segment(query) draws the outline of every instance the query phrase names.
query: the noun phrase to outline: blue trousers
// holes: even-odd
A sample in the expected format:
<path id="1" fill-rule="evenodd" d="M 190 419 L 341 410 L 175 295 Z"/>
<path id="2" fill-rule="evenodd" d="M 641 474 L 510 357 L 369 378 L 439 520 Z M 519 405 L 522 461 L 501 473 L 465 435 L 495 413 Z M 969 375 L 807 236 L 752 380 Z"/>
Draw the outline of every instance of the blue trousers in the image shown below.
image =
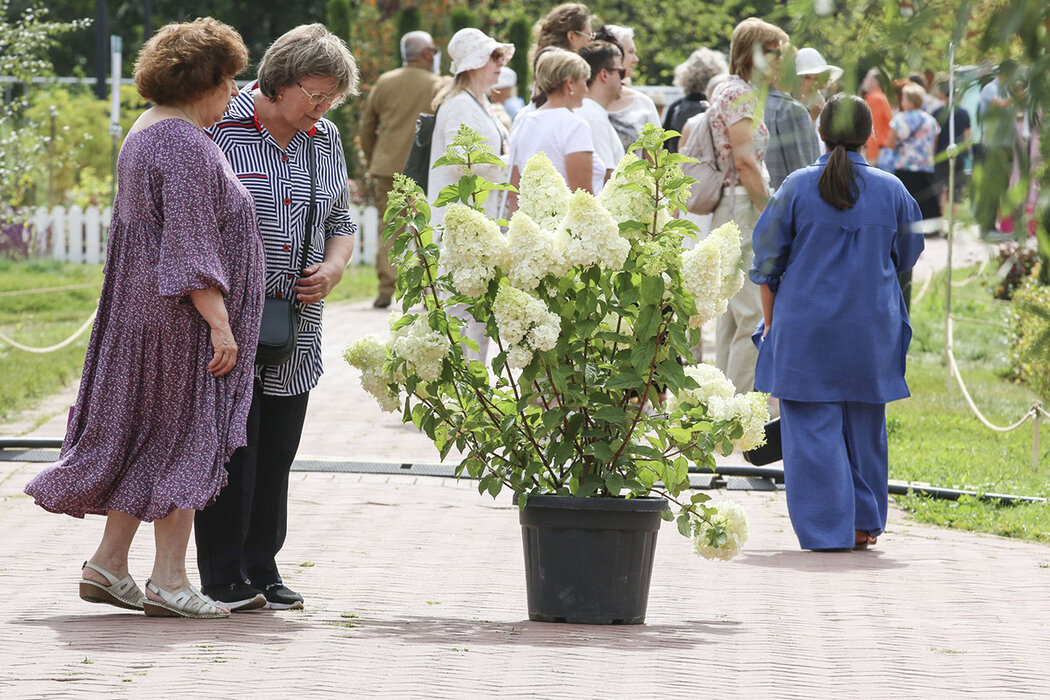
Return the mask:
<path id="1" fill-rule="evenodd" d="M 802 549 L 853 548 L 855 530 L 867 531 L 874 537 L 885 529 L 888 500 L 888 459 L 885 404 L 850 402 L 807 402 L 780 400 L 781 425 L 786 494 L 790 519 Z"/>

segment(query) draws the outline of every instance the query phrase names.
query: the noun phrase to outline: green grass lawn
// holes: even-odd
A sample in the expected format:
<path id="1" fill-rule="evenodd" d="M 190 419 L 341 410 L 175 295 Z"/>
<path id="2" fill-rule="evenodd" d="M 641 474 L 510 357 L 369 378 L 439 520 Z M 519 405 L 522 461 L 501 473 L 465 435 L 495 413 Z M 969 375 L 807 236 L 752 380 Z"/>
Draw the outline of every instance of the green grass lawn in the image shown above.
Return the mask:
<path id="1" fill-rule="evenodd" d="M 953 378 L 950 388 L 944 360 L 944 277 L 940 275 L 926 295 L 912 307 L 914 337 L 909 355 L 908 380 L 913 397 L 887 406 L 891 478 L 983 492 L 1050 497 L 1050 425 L 1042 425 L 1038 471 L 1032 469 L 1033 426 L 1030 422 L 1010 433 L 997 433 L 985 427 L 972 413 Z M 1027 387 L 1010 380 L 1010 331 L 997 327 L 956 322 L 954 352 L 964 380 L 977 406 L 991 423 L 1005 427 L 1022 417 L 1038 398 Z M 1001 506 L 970 499 L 947 501 L 910 496 L 897 498 L 896 502 L 920 521 L 1050 543 L 1050 505 Z M 961 287 L 953 287 L 953 316 L 1006 323 L 1009 305 L 991 298 L 994 270 L 988 270 L 979 279 Z M 956 273 L 955 280 L 967 277 L 965 273 Z"/>
<path id="2" fill-rule="evenodd" d="M 65 264 L 49 260 L 18 261 L 0 260 L 0 331 L 19 343 L 33 347 L 46 347 L 59 343 L 74 333 L 96 308 L 103 278 L 101 265 Z M 75 342 L 59 351 L 46 354 L 34 354 L 0 343 L 0 422 L 10 420 L 18 413 L 77 379 L 81 374 L 89 333 L 85 332 Z M 372 299 L 376 292 L 376 275 L 372 266 L 354 266 L 347 269 L 341 282 L 328 298 L 333 302 Z M 62 287 L 88 284 L 84 289 L 5 297 L 2 292 Z"/>
<path id="3" fill-rule="evenodd" d="M 0 331 L 19 343 L 33 347 L 47 347 L 61 342 L 74 333 L 96 308 L 102 281 L 102 265 L 63 264 L 48 260 L 17 262 L 0 260 Z M 32 354 L 0 342 L 0 421 L 9 420 L 22 410 L 78 378 L 81 371 L 89 333 L 85 332 L 73 343 L 58 351 L 45 354 Z M 90 285 L 86 288 L 60 292 L 13 296 L 3 296 L 2 292 L 70 286 Z"/>

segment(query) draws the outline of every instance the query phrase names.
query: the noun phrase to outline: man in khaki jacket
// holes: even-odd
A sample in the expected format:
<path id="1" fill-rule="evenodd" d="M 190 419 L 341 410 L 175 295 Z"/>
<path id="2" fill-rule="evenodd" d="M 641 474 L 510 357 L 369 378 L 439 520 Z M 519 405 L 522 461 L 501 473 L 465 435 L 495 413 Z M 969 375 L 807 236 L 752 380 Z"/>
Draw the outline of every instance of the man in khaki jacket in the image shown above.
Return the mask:
<path id="1" fill-rule="evenodd" d="M 387 205 L 388 192 L 392 187 L 394 174 L 402 171 L 412 144 L 416 121 L 421 113 L 430 113 L 436 82 L 440 79 L 431 68 L 437 50 L 430 35 L 422 31 L 413 31 L 404 35 L 400 42 L 403 67 L 382 74 L 371 89 L 365 104 L 361 122 L 360 141 L 368 166 L 368 172 L 372 185 L 373 199 L 381 221 Z M 390 305 L 395 290 L 396 272 L 388 260 L 392 242 L 383 242 L 381 233 L 376 265 L 379 282 L 378 295 L 374 302 L 375 308 L 384 308 Z"/>

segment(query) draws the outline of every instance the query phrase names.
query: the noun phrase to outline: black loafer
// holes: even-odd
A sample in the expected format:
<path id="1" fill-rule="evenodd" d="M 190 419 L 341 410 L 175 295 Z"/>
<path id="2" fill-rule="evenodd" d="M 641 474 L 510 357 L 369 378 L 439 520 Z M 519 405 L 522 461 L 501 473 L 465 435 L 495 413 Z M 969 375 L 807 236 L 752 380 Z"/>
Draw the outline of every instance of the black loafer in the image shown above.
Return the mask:
<path id="1" fill-rule="evenodd" d="M 228 585 L 202 586 L 201 590 L 204 595 L 219 603 L 223 604 L 232 611 L 245 611 L 263 608 L 267 605 L 267 600 L 262 591 L 245 582 L 240 582 Z"/>
<path id="2" fill-rule="evenodd" d="M 269 609 L 279 610 L 298 609 L 302 609 L 304 601 L 302 596 L 288 588 L 281 581 L 264 586 L 263 592 L 266 602 L 265 606 Z"/>

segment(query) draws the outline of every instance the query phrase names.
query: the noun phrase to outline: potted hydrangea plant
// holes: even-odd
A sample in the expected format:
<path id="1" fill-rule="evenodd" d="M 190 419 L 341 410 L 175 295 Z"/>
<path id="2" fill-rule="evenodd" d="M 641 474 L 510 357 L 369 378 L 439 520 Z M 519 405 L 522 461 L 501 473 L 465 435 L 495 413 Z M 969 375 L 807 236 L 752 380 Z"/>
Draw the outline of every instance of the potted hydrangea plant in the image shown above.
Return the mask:
<path id="1" fill-rule="evenodd" d="M 412 180 L 397 175 L 384 220 L 398 269 L 397 295 L 402 309 L 391 316 L 389 340 L 370 335 L 349 345 L 344 359 L 362 371 L 362 383 L 386 411 L 398 411 L 433 440 L 443 460 L 454 447 L 464 456 L 456 472 L 478 480 L 479 491 L 495 496 L 506 488 L 520 495 L 531 618 L 591 622 L 641 622 L 644 618 L 653 548 L 660 519 L 674 520 L 702 556 L 730 559 L 747 538 L 746 515 L 735 503 L 712 504 L 707 493 L 687 493 L 689 464 L 714 467 L 713 453 L 758 447 L 768 415 L 766 394 L 738 394 L 723 373 L 708 364 L 687 365 L 678 358 L 691 358 L 690 332 L 722 313 L 743 282 L 739 229 L 730 222 L 686 251 L 682 240 L 696 237 L 696 225 L 673 214 L 683 208 L 691 182 L 677 166 L 685 158 L 662 147 L 673 132 L 647 127 L 597 198 L 582 190 L 572 192 L 542 152 L 530 159 L 521 176 L 518 209 L 508 221 L 489 219 L 481 209 L 487 198 L 511 187 L 472 175 L 471 166 L 501 160 L 465 125 L 436 165 L 460 165 L 465 175 L 441 192 L 434 205 L 447 207 L 440 232 L 431 228 L 428 199 Z M 479 349 L 465 333 L 465 317 L 482 324 L 493 348 L 488 363 L 470 359 Z M 581 538 L 605 526 L 621 533 L 607 553 Z M 608 567 L 632 554 L 641 559 L 628 579 Z M 529 555 L 548 558 L 530 566 Z"/>

